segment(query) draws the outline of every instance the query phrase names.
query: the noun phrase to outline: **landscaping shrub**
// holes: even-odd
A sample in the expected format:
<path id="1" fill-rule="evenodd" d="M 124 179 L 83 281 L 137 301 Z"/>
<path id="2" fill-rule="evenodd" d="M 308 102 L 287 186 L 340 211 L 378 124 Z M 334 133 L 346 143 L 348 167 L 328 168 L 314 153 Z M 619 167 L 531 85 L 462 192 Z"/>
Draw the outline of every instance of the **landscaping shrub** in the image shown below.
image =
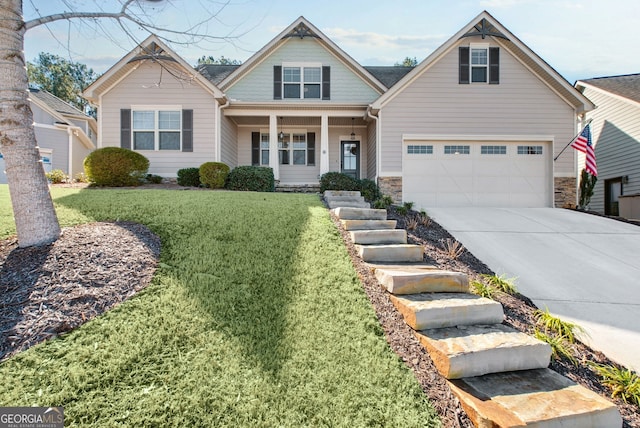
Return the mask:
<path id="1" fill-rule="evenodd" d="M 177 170 L 177 184 L 181 186 L 199 187 L 201 183 L 200 178 L 200 169 L 196 167 L 189 168 L 185 168 Z"/>
<path id="2" fill-rule="evenodd" d="M 335 190 L 358 191 L 360 190 L 360 184 L 358 180 L 348 175 L 342 173 L 336 172 L 329 172 L 322 175 L 320 181 L 320 191 L 323 192 L 326 190 Z"/>
<path id="3" fill-rule="evenodd" d="M 89 181 L 85 173 L 81 172 L 81 173 L 76 174 L 74 178 L 75 182 L 80 183 L 88 183 Z"/>
<path id="4" fill-rule="evenodd" d="M 201 183 L 207 187 L 214 189 L 218 189 L 223 188 L 230 170 L 229 166 L 220 162 L 206 162 L 200 166 L 199 171 L 200 179 Z"/>
<path id="5" fill-rule="evenodd" d="M 378 185 L 373 180 L 367 179 L 363 179 L 359 181 L 360 190 L 361 194 L 367 202 L 372 202 L 380 198 L 381 194 Z"/>
<path id="6" fill-rule="evenodd" d="M 63 183 L 67 180 L 67 176 L 62 170 L 58 169 L 55 169 L 50 172 L 46 173 L 45 174 L 45 175 L 49 182 L 53 184 L 58 184 Z"/>
<path id="7" fill-rule="evenodd" d="M 228 176 L 227 187 L 230 190 L 256 191 L 261 192 L 273 192 L 275 187 L 275 182 L 272 168 L 267 167 L 247 166 L 240 166 L 233 169 Z"/>
<path id="8" fill-rule="evenodd" d="M 88 179 L 93 185 L 100 186 L 111 186 L 115 187 L 128 186 L 136 186 L 140 184 L 144 178 L 149 167 L 149 160 L 144 156 L 131 150 L 117 147 L 105 147 L 92 152 L 85 158 L 84 163 L 85 173 Z"/>
<path id="9" fill-rule="evenodd" d="M 163 179 L 163 177 L 158 175 L 151 174 L 147 174 L 145 178 L 145 180 L 149 183 L 155 184 L 159 184 L 162 183 Z"/>
<path id="10" fill-rule="evenodd" d="M 373 204 L 373 208 L 380 209 L 388 209 L 393 203 L 393 199 L 388 195 L 384 195 L 379 198 L 375 200 Z"/>

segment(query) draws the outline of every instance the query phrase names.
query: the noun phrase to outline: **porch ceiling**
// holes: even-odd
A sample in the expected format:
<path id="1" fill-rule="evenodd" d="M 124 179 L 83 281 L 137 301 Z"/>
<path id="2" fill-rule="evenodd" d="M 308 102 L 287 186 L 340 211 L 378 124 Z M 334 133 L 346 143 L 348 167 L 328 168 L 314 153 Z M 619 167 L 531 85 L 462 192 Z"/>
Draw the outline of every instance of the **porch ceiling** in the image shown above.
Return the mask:
<path id="1" fill-rule="evenodd" d="M 278 116 L 278 126 L 311 127 L 321 127 L 321 117 L 315 117 L 283 116 Z M 230 119 L 238 126 L 246 125 L 263 126 L 269 126 L 269 116 L 231 116 Z M 352 123 L 351 118 L 343 117 L 329 117 L 329 126 L 344 127 L 350 127 Z M 361 117 L 354 117 L 353 124 L 356 127 L 366 126 L 367 122 Z"/>

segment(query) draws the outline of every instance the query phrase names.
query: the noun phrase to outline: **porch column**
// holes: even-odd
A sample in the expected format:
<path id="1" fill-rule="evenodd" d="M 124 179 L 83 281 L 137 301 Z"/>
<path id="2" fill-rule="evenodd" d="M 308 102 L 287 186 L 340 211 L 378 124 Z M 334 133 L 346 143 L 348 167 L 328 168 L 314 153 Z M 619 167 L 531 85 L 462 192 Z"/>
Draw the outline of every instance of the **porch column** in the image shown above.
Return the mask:
<path id="1" fill-rule="evenodd" d="M 321 119 L 320 146 L 320 173 L 321 175 L 329 172 L 329 137 L 328 114 L 322 114 Z"/>
<path id="2" fill-rule="evenodd" d="M 269 116 L 269 166 L 273 169 L 274 179 L 279 181 L 279 167 L 278 144 L 278 133 L 277 124 L 278 126 L 277 117 L 274 113 Z"/>

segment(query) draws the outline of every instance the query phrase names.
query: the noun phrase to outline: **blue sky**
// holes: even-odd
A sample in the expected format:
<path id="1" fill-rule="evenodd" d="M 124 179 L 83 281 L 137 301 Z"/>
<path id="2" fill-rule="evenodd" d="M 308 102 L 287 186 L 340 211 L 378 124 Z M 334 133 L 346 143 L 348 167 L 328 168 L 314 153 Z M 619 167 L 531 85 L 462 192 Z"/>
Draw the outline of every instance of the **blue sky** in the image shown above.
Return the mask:
<path id="1" fill-rule="evenodd" d="M 353 0 L 298 1 L 282 0 L 231 0 L 230 4 L 200 30 L 216 36 L 231 36 L 232 40 L 200 41 L 196 46 L 170 45 L 184 58 L 193 65 L 201 55 L 223 56 L 244 61 L 300 16 L 304 16 L 362 65 L 392 65 L 408 56 L 423 59 L 485 9 L 572 83 L 578 79 L 640 72 L 640 49 L 637 42 L 637 28 L 640 23 L 640 0 L 401 0 L 389 1 Z M 50 52 L 87 65 L 102 73 L 133 48 L 134 43 L 116 24 L 103 20 L 98 23 L 62 21 L 34 28 L 26 32 L 25 55 L 30 62 L 41 52 Z M 188 24 L 193 25 L 225 1 L 219 0 L 165 0 L 145 8 L 148 14 L 161 28 L 182 29 Z M 25 20 L 71 9 L 117 11 L 121 0 L 23 0 Z M 130 31 L 140 40 L 147 36 L 131 26 Z"/>

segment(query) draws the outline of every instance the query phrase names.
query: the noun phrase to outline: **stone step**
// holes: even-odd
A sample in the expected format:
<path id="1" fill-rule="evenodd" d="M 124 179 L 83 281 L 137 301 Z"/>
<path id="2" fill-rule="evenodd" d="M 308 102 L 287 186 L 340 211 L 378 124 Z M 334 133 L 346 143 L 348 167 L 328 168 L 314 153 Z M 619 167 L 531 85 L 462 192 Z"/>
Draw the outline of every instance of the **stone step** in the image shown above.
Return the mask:
<path id="1" fill-rule="evenodd" d="M 341 220 L 387 220 L 387 214 L 386 210 L 382 209 L 361 208 L 357 207 L 340 207 L 333 210 L 334 214 Z"/>
<path id="2" fill-rule="evenodd" d="M 374 230 L 391 229 L 395 229 L 397 222 L 396 220 L 340 220 L 345 230 L 349 231 L 358 230 Z"/>
<path id="3" fill-rule="evenodd" d="M 456 379 L 501 372 L 546 368 L 550 362 L 551 350 L 549 345 L 526 334 L 504 325 L 496 324 L 492 325 L 483 325 L 452 327 L 437 329 L 422 330 L 416 333 L 419 340 L 427 350 L 439 372 L 447 379 Z"/>
<path id="4" fill-rule="evenodd" d="M 434 329 L 464 325 L 485 324 L 500 324 L 504 319 L 504 312 L 501 304 L 490 299 L 466 293 L 420 293 L 401 297 L 390 295 L 391 300 L 394 305 L 403 316 L 407 324 L 415 330 Z"/>
<path id="5" fill-rule="evenodd" d="M 329 201 L 352 201 L 365 202 L 365 201 L 364 197 L 359 195 L 357 196 L 343 196 L 339 195 L 341 196 L 325 196 L 324 200 Z"/>
<path id="6" fill-rule="evenodd" d="M 336 209 L 348 207 L 353 208 L 357 208 L 366 209 L 370 208 L 370 204 L 366 202 L 362 201 L 363 202 L 355 201 L 340 201 L 329 200 L 326 205 L 331 209 Z"/>
<path id="7" fill-rule="evenodd" d="M 563 376 L 549 369 L 539 369 L 522 371 L 492 374 L 479 377 L 473 377 L 450 381 L 449 385 L 474 425 L 478 427 L 515 427 L 558 428 L 562 427 L 587 428 L 621 427 L 623 422 L 617 406 L 594 392 L 575 383 Z"/>
<path id="8" fill-rule="evenodd" d="M 361 196 L 361 195 L 360 191 L 356 191 L 334 190 L 327 190 L 322 194 L 325 198 L 329 197 L 350 196 L 357 196 L 355 197 Z"/>
<path id="9" fill-rule="evenodd" d="M 438 270 L 429 270 L 400 267 L 396 268 L 386 267 L 375 269 L 375 275 L 378 280 L 390 293 L 398 295 L 405 294 L 441 292 L 465 293 L 469 292 L 469 284 L 467 275 L 463 273 Z"/>
<path id="10" fill-rule="evenodd" d="M 367 230 L 351 231 L 350 234 L 352 241 L 356 244 L 407 244 L 407 234 L 405 229 L 390 229 L 388 230 Z"/>
<path id="11" fill-rule="evenodd" d="M 406 244 L 393 244 L 389 245 L 356 245 L 356 249 L 360 257 L 366 262 L 417 262 L 423 260 L 423 247 L 418 245 Z"/>

